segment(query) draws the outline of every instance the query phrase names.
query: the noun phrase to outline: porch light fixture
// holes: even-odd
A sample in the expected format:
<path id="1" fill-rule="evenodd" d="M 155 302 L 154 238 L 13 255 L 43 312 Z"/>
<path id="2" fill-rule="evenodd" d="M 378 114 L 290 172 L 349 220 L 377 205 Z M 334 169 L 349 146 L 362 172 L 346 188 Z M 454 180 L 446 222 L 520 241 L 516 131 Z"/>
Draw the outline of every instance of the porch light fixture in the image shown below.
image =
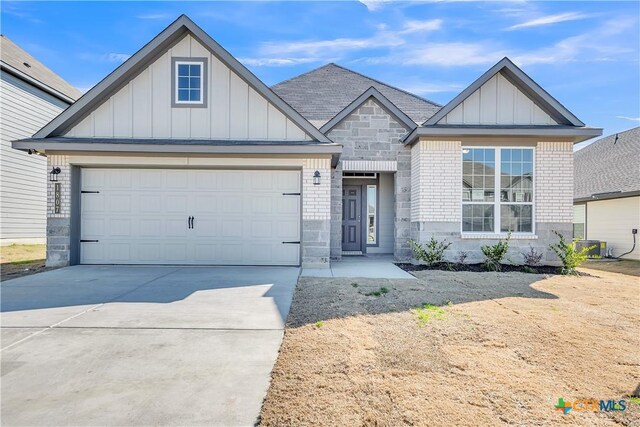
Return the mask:
<path id="1" fill-rule="evenodd" d="M 314 173 L 313 178 L 313 184 L 316 185 L 320 185 L 320 180 L 321 176 L 319 171 L 317 169 Z"/>
<path id="2" fill-rule="evenodd" d="M 57 177 L 59 173 L 60 175 L 61 170 L 59 167 L 55 167 L 55 165 L 50 172 L 50 181 L 52 182 L 56 182 L 58 181 Z"/>

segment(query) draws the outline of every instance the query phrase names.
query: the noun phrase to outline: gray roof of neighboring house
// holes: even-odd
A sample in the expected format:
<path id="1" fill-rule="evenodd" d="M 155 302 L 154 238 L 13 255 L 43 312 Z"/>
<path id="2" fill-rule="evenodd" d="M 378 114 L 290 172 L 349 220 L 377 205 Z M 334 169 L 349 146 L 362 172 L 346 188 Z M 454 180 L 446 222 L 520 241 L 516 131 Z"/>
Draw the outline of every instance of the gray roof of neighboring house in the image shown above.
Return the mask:
<path id="1" fill-rule="evenodd" d="M 279 83 L 271 87 L 274 92 L 311 122 L 320 127 L 335 116 L 351 103 L 370 87 L 374 87 L 416 123 L 421 123 L 428 119 L 440 109 L 440 105 L 400 89 L 335 64 L 331 63 Z"/>
<path id="2" fill-rule="evenodd" d="M 82 94 L 80 91 L 67 82 L 54 72 L 25 51 L 4 35 L 0 35 L 0 56 L 3 68 L 7 71 L 36 85 L 47 92 L 68 102 L 72 102 L 79 98 Z"/>
<path id="3" fill-rule="evenodd" d="M 611 198 L 631 193 L 640 193 L 640 126 L 620 133 L 616 142 L 616 134 L 602 138 L 574 153 L 574 200 L 580 200 L 606 198 Z"/>

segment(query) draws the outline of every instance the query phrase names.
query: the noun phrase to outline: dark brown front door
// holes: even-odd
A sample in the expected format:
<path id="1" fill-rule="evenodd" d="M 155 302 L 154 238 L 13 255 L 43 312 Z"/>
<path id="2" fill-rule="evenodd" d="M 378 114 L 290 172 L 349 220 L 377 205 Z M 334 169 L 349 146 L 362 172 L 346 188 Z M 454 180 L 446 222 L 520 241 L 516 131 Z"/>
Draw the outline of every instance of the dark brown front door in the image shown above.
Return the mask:
<path id="1" fill-rule="evenodd" d="M 342 215 L 342 251 L 362 251 L 361 209 L 362 191 L 362 186 L 343 186 Z"/>

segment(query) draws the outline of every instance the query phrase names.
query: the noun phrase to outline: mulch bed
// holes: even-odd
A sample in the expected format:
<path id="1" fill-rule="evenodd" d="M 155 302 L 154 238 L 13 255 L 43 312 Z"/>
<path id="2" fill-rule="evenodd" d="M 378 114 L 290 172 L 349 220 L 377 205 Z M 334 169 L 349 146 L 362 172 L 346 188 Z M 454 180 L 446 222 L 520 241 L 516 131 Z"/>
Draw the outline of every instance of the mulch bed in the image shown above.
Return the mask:
<path id="1" fill-rule="evenodd" d="M 408 272 L 430 270 L 453 271 L 478 272 L 482 273 L 487 271 L 482 263 L 472 264 L 444 263 L 439 263 L 429 266 L 423 264 L 401 263 L 395 263 L 398 267 Z M 561 274 L 561 268 L 557 266 L 547 266 L 543 265 L 534 267 L 530 267 L 530 270 L 524 270 L 522 265 L 502 264 L 502 272 L 517 272 L 535 274 L 541 274 L 554 275 Z M 589 274 L 582 272 L 578 272 L 578 276 L 590 276 Z"/>

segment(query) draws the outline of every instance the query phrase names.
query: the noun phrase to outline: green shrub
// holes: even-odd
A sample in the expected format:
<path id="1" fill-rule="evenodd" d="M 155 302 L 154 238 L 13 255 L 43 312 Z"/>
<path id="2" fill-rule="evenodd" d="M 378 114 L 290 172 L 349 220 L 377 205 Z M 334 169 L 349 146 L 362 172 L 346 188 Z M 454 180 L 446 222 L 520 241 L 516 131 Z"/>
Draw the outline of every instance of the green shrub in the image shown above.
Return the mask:
<path id="1" fill-rule="evenodd" d="M 491 271 L 501 271 L 501 264 L 508 250 L 511 233 L 509 233 L 504 241 L 500 240 L 499 242 L 494 245 L 487 245 L 480 247 L 485 257 L 484 265 L 486 270 Z"/>
<path id="2" fill-rule="evenodd" d="M 580 239 L 576 239 L 570 242 L 566 241 L 563 235 L 553 229 L 554 234 L 558 235 L 559 242 L 556 244 L 549 245 L 549 248 L 554 251 L 561 261 L 563 266 L 561 272 L 563 275 L 577 275 L 577 271 L 576 268 L 587 260 L 587 252 L 595 248 L 596 245 L 584 248 L 579 251 L 576 248 L 576 243 Z"/>
<path id="3" fill-rule="evenodd" d="M 444 251 L 450 247 L 452 243 L 446 241 L 446 239 L 442 241 L 438 241 L 433 235 L 430 240 L 423 246 L 423 245 L 413 240 L 409 240 L 409 243 L 416 259 L 423 262 L 428 266 L 432 266 L 443 261 L 444 259 Z"/>

